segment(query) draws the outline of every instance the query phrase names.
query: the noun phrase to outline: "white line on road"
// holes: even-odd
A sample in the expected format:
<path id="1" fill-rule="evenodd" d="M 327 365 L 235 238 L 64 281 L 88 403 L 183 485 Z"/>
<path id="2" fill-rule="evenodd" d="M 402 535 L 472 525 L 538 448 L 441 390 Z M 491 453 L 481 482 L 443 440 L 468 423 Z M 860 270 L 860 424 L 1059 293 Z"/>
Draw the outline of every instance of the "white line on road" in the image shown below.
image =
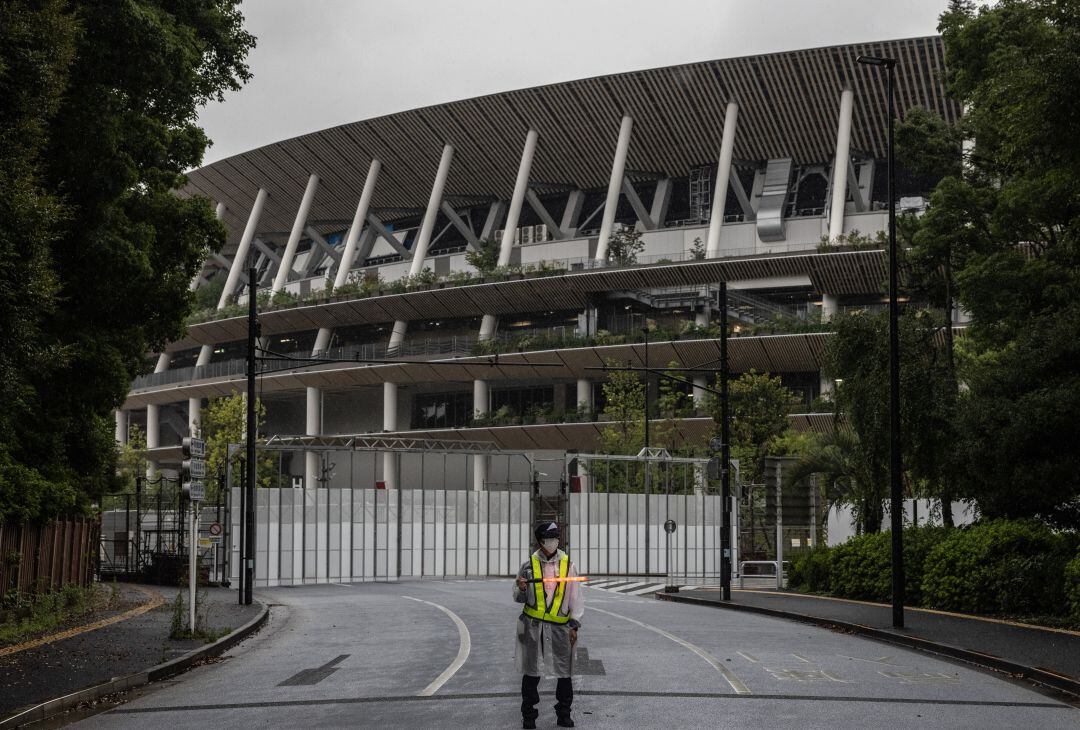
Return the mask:
<path id="1" fill-rule="evenodd" d="M 737 694 L 751 694 L 750 690 L 739 678 L 716 659 L 713 655 L 701 648 L 662 629 L 639 621 L 635 619 L 591 606 L 591 610 L 622 619 L 654 632 L 669 639 L 692 651 L 703 659 L 719 672 Z"/>
<path id="2" fill-rule="evenodd" d="M 402 596 L 404 598 L 429 605 L 437 608 L 450 617 L 457 627 L 459 636 L 459 650 L 453 662 L 432 682 L 420 692 L 418 696 L 432 696 L 457 672 L 467 659 L 471 651 L 471 636 L 464 622 L 453 612 L 441 605 L 428 601 L 408 596 Z"/>

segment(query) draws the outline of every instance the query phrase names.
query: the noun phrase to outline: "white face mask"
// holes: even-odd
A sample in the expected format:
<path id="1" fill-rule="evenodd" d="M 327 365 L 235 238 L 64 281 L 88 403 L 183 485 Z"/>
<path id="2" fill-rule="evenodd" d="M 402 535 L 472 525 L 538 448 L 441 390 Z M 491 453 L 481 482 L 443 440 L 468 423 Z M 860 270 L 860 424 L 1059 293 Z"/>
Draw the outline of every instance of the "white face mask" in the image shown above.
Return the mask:
<path id="1" fill-rule="evenodd" d="M 545 552 L 545 553 L 550 554 L 554 553 L 558 548 L 559 541 L 558 538 L 549 538 L 541 541 L 541 545 Z"/>

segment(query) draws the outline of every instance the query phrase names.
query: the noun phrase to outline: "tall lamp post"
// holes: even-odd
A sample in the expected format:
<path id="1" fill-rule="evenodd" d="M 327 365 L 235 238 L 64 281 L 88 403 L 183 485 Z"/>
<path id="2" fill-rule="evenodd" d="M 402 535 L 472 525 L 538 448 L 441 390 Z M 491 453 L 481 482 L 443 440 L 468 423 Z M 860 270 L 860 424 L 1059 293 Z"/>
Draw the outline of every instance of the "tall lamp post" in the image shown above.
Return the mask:
<path id="1" fill-rule="evenodd" d="M 859 64 L 882 67 L 886 70 L 889 125 L 888 129 L 887 158 L 889 221 L 889 338 L 890 380 L 890 506 L 892 549 L 892 612 L 894 628 L 902 628 L 904 624 L 904 572 L 902 546 L 903 519 L 901 442 L 898 301 L 897 297 L 898 273 L 895 208 L 894 133 L 894 75 L 896 60 L 891 58 L 868 56 L 859 56 L 856 60 Z"/>

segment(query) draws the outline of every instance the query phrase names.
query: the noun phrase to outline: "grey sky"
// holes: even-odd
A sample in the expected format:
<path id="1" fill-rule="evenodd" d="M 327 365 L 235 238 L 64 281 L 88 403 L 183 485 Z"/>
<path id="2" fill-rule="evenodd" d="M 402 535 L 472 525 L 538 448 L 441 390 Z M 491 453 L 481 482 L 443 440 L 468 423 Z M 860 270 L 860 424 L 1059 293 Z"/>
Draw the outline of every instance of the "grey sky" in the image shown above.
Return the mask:
<path id="1" fill-rule="evenodd" d="M 584 77 L 698 61 L 844 43 L 934 34 L 945 0 L 729 0 L 248 0 L 242 7 L 250 31 L 259 39 L 248 61 L 255 78 L 242 90 L 203 110 L 201 122 L 214 143 L 205 157 L 207 163 L 273 142 L 339 124 L 448 101 Z"/>

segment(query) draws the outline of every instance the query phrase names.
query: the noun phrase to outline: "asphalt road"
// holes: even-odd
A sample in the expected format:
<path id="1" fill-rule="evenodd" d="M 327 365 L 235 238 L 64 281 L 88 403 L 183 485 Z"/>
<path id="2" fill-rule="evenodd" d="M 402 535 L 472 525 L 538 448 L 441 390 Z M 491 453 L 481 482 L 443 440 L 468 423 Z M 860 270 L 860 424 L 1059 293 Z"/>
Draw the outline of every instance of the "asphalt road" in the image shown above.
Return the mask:
<path id="1" fill-rule="evenodd" d="M 587 604 L 576 664 L 574 717 L 578 727 L 615 728 L 674 727 L 890 727 L 1036 727 L 1040 730 L 1080 727 L 1080 711 L 1011 680 L 872 641 L 783 620 L 586 588 Z M 513 631 L 519 607 L 512 602 L 509 580 L 308 586 L 259 592 L 274 606 L 268 627 L 233 651 L 225 661 L 201 667 L 126 704 L 81 722 L 87 728 L 368 727 L 520 727 L 518 677 L 513 664 Z M 540 728 L 555 728 L 553 681 L 541 682 Z"/>

